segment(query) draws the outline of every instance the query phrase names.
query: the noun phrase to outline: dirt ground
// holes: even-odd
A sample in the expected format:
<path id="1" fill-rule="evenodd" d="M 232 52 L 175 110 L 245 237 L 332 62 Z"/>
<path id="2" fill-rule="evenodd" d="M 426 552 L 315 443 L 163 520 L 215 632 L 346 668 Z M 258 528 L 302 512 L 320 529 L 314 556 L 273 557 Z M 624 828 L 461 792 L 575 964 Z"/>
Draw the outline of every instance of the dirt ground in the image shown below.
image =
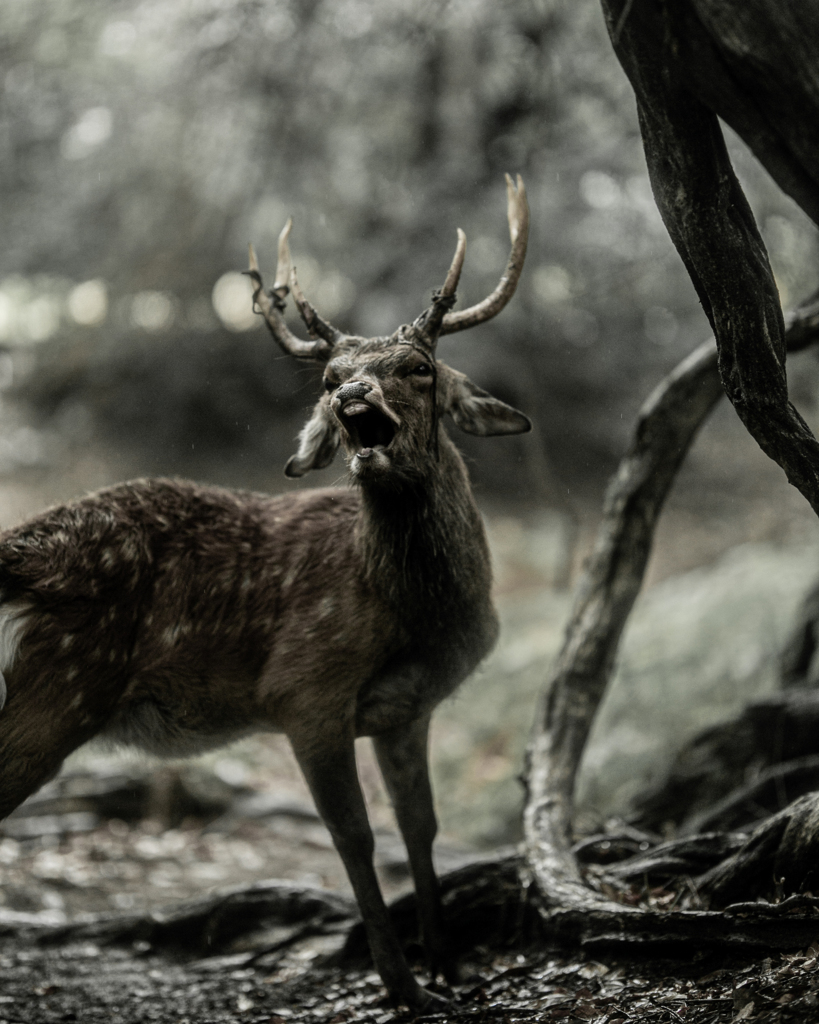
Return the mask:
<path id="1" fill-rule="evenodd" d="M 145 943 L 122 949 L 83 941 L 54 947 L 26 946 L 16 937 L 0 940 L 0 1021 L 4 1024 L 53 1024 L 64 1021 L 140 1024 L 157 1021 L 184 1024 L 283 1024 L 312 1021 L 385 1023 L 411 1021 L 411 1015 L 386 1003 L 379 977 L 369 969 L 332 966 L 326 959 L 327 942 L 306 942 L 282 954 L 256 958 L 249 952 L 192 959 L 158 954 Z M 466 982 L 449 991 L 452 1011 L 417 1019 L 421 1021 L 586 1021 L 602 1024 L 683 1021 L 700 1024 L 745 1020 L 768 1024 L 816 1020 L 819 1006 L 818 946 L 802 952 L 748 960 L 712 956 L 704 950 L 688 957 L 669 959 L 572 954 L 552 949 L 477 949 L 461 964 Z"/>
<path id="2" fill-rule="evenodd" d="M 278 801 L 235 785 L 233 803 L 205 825 L 189 816 L 172 828 L 155 818 L 94 820 L 91 812 L 78 809 L 79 782 L 94 776 L 76 774 L 72 796 L 63 784 L 63 813 L 18 815 L 7 820 L 0 850 L 0 1024 L 54 1024 L 65 1021 L 141 1024 L 145 1022 L 283 1024 L 302 1022 L 401 1024 L 414 1018 L 406 1009 L 389 1005 L 379 978 L 356 950 L 344 951 L 345 936 L 357 913 L 341 866 L 327 833 L 310 808 L 284 796 Z M 785 954 L 715 952 L 706 948 L 653 950 L 607 944 L 579 950 L 532 941 L 531 926 L 507 929 L 502 939 L 469 948 L 460 961 L 462 984 L 439 991 L 453 1000 L 450 1012 L 418 1018 L 430 1022 L 588 1021 L 597 1024 L 682 1021 L 704 1024 L 744 1020 L 768 1024 L 815 1020 L 819 1014 L 819 916 L 816 944 Z M 193 929 L 193 942 L 168 941 L 138 924 L 230 898 L 239 891 L 270 891 L 273 877 L 291 881 L 308 893 L 334 891 L 342 913 L 321 927 L 282 924 L 240 930 L 237 936 L 206 938 L 210 928 Z M 376 857 L 381 883 L 389 899 L 410 889 L 404 849 L 394 832 L 384 824 L 378 828 Z M 437 863 L 441 873 L 474 859 L 462 849 L 443 843 Z M 59 810 L 52 788 L 32 810 Z M 267 814 L 243 818 L 240 811 L 254 807 L 266 802 Z"/>

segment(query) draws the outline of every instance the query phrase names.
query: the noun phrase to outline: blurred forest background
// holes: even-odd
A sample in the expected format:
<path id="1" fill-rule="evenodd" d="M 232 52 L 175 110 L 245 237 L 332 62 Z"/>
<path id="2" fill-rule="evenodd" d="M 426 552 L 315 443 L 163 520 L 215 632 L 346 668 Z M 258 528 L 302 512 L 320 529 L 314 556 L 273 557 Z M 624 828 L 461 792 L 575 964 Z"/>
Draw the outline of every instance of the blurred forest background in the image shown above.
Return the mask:
<path id="1" fill-rule="evenodd" d="M 0 523 L 8 525 L 50 503 L 133 475 L 176 474 L 233 486 L 283 490 L 282 468 L 317 390 L 317 373 L 281 355 L 252 312 L 244 270 L 251 240 L 271 284 L 276 236 L 290 213 L 295 223 L 291 241 L 302 287 L 320 312 L 349 333 L 384 334 L 416 316 L 445 275 L 460 225 L 469 241 L 460 301 L 470 305 L 494 288 L 508 252 L 503 172 L 523 174 L 533 215 L 529 253 L 518 294 L 497 321 L 441 341 L 440 356 L 531 416 L 537 429 L 522 439 L 458 439 L 469 459 L 495 548 L 505 633 L 500 650 L 464 700 L 442 710 L 436 742 L 438 792 L 446 828 L 465 841 L 489 844 L 516 837 L 520 756 L 537 690 L 560 637 L 571 579 L 592 536 L 607 478 L 617 465 L 638 407 L 661 377 L 710 333 L 690 282 L 660 220 L 648 184 L 631 90 L 612 52 L 596 0 L 133 0 L 17 0 L 0 6 L 0 236 Z M 584 789 L 590 807 L 622 806 L 685 734 L 777 685 L 772 665 L 800 597 L 819 572 L 815 520 L 805 502 L 756 448 L 726 403 L 707 426 L 680 476 L 660 529 L 647 594 L 626 640 L 618 705 L 603 710 L 600 728 L 614 737 L 593 749 Z M 785 309 L 816 289 L 819 252 L 818 232 L 732 136 L 731 151 L 769 249 Z M 819 417 L 816 355 L 804 353 L 789 363 L 792 396 L 812 425 Z M 340 462 L 304 484 L 344 480 Z M 493 808 L 489 820 L 475 809 L 484 798 Z"/>

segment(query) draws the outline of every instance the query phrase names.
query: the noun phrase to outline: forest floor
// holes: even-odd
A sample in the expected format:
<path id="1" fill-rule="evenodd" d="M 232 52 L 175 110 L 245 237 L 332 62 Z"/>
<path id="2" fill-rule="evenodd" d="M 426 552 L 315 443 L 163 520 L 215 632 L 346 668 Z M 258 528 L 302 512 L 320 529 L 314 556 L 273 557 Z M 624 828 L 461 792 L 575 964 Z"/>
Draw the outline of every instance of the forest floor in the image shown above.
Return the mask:
<path id="1" fill-rule="evenodd" d="M 0 839 L 4 903 L 0 910 L 0 1024 L 54 1024 L 65 1022 L 212 1024 L 295 1024 L 301 1022 L 401 1024 L 414 1018 L 406 1009 L 390 1006 L 377 973 L 359 957 L 339 958 L 350 918 L 316 931 L 281 927 L 194 949 L 127 935 L 94 932 L 94 923 L 194 906 L 197 897 L 214 896 L 277 875 L 307 888 L 319 884 L 344 896 L 350 891 L 323 826 L 293 804 L 288 811 L 257 820 L 223 816 L 207 827 L 188 819 L 170 830 L 151 819 L 128 823 L 115 818 L 74 834 L 65 829 L 82 826 L 82 811 L 62 820 L 62 833 L 49 832 L 55 816 L 39 818 L 42 835 L 29 835 L 38 819 L 15 818 L 19 838 Z M 561 948 L 520 936 L 471 948 L 459 960 L 463 983 L 445 992 L 452 1000 L 451 1012 L 420 1018 L 432 1022 L 588 1021 L 603 1024 L 682 1022 L 708 1024 L 741 1020 L 768 1023 L 819 1020 L 819 919 L 816 942 L 807 949 L 772 955 L 699 949 L 648 951 L 638 947 Z M 388 897 L 409 889 L 407 867 L 396 836 L 382 828 L 378 844 L 379 876 Z M 470 859 L 459 850 L 442 848 L 438 867 Z M 85 936 L 77 922 L 93 926 Z"/>
<path id="2" fill-rule="evenodd" d="M 58 948 L 22 947 L 18 941 L 0 941 L 0 1020 L 13 1024 L 53 1024 L 65 1021 L 139 1024 L 174 1021 L 178 1024 L 295 1024 L 301 1022 L 396 1024 L 414 1019 L 410 1013 L 387 1004 L 379 977 L 370 970 L 328 966 L 316 948 L 298 948 L 274 962 L 249 962 L 250 954 L 182 960 L 143 949 L 106 948 L 90 943 L 69 944 Z M 586 1021 L 596 1024 L 625 1024 L 629 1022 L 707 1024 L 740 1020 L 766 1023 L 815 1021 L 819 1012 L 819 967 L 814 946 L 802 953 L 750 960 L 698 953 L 690 960 L 588 956 L 538 948 L 503 951 L 478 948 L 462 966 L 469 979 L 452 993 L 452 1012 L 416 1019 L 441 1022 Z"/>
<path id="3" fill-rule="evenodd" d="M 291 1022 L 404 1022 L 413 1016 L 388 1004 L 380 979 L 370 967 L 333 964 L 344 933 L 306 937 L 281 949 L 265 952 L 265 944 L 213 954 L 160 948 L 147 941 L 116 942 L 94 941 L 41 929 L 92 911 L 118 905 L 154 909 L 168 902 L 169 877 L 177 894 L 203 885 L 202 865 L 220 865 L 233 881 L 248 883 L 264 874 L 268 857 L 290 865 L 295 876 L 342 880 L 335 853 L 310 834 L 311 824 L 294 825 L 287 840 L 259 823 L 245 822 L 228 839 L 192 826 L 160 831 L 154 821 L 131 825 L 115 820 L 80 835 L 0 842 L 8 909 L 0 910 L 0 1024 L 53 1024 L 64 1021 L 140 1024 L 144 1022 L 281 1024 Z M 819 1016 L 819 944 L 785 954 L 743 956 L 704 949 L 659 957 L 637 950 L 573 950 L 513 942 L 502 948 L 478 946 L 461 960 L 464 983 L 451 992 L 450 1013 L 423 1018 L 430 1021 L 587 1021 L 603 1024 L 682 1021 L 697 1024 L 737 1021 L 779 1022 L 816 1020 Z M 406 887 L 382 869 L 382 883 L 393 892 Z"/>

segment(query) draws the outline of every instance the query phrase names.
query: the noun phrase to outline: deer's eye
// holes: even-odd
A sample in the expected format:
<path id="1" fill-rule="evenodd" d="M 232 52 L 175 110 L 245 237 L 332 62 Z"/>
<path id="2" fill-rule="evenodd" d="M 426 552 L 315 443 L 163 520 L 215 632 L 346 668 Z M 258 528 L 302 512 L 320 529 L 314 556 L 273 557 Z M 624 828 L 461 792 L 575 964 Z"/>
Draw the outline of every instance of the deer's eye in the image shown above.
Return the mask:
<path id="1" fill-rule="evenodd" d="M 426 363 L 421 363 L 412 370 L 411 373 L 418 376 L 430 376 L 432 373 L 432 369 L 430 365 Z"/>

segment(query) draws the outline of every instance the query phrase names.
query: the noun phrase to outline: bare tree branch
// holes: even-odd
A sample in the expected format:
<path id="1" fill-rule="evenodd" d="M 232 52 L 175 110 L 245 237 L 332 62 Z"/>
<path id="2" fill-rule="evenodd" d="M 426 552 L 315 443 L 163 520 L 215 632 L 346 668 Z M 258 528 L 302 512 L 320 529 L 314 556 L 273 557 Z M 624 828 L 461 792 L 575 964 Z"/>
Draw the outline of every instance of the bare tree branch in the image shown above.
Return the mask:
<path id="1" fill-rule="evenodd" d="M 637 17 L 631 0 L 602 0 L 615 50 L 634 88 L 648 166 L 657 204 L 714 329 L 717 350 L 703 345 L 659 386 L 640 413 L 631 445 L 608 491 L 596 547 L 581 582 L 564 643 L 543 700 L 528 753 L 528 798 L 524 816 L 527 864 L 537 887 L 544 917 L 554 927 L 599 940 L 606 929 L 644 938 L 665 936 L 724 935 L 729 915 L 683 911 L 668 916 L 625 908 L 585 886 L 571 850 L 572 800 L 576 773 L 594 715 L 609 677 L 622 631 L 643 578 L 655 525 L 666 495 L 693 437 L 720 395 L 720 382 L 750 433 L 819 512 L 819 444 L 788 399 L 785 365 L 786 342 L 799 348 L 817 339 L 817 304 L 800 312 L 786 331 L 766 250 L 729 160 L 717 118 L 720 112 L 743 134 L 778 179 L 816 220 L 819 207 L 816 130 L 804 128 L 819 104 L 812 61 L 807 59 L 805 42 L 794 35 L 791 14 L 768 26 L 771 5 L 699 0 L 670 0 L 660 5 L 640 5 Z M 798 69 L 782 69 L 781 78 L 760 73 L 764 54 L 789 45 Z M 771 118 L 786 79 L 799 112 Z M 800 808 L 796 808 L 794 831 L 800 835 L 800 849 L 809 849 Z M 749 857 L 756 848 L 766 844 L 751 837 Z"/>
<path id="2" fill-rule="evenodd" d="M 698 428 L 722 394 L 713 342 L 707 342 L 695 351 L 660 384 L 640 411 L 631 444 L 608 490 L 596 544 L 582 578 L 563 645 L 538 715 L 528 755 L 527 779 L 528 797 L 524 818 L 528 860 L 537 879 L 549 876 L 549 885 L 540 886 L 545 893 L 553 887 L 555 873 L 575 882 L 580 878 L 570 851 L 570 829 L 574 780 L 593 717 L 609 677 L 622 630 L 641 585 L 659 512 L 668 490 Z"/>
<path id="3" fill-rule="evenodd" d="M 572 801 L 576 774 L 591 725 L 609 678 L 622 632 L 642 582 L 656 523 L 670 487 L 696 433 L 722 394 L 714 345 L 710 341 L 696 350 L 661 382 L 640 411 L 629 448 L 608 488 L 596 544 L 580 583 L 565 639 L 539 709 L 528 753 L 526 775 L 528 794 L 524 817 L 527 864 L 541 901 L 544 915 L 553 927 L 598 934 L 600 929 L 638 919 L 642 932 L 668 936 L 676 928 L 667 921 L 650 923 L 651 913 L 625 908 L 586 887 L 571 848 Z M 788 334 L 798 349 L 819 338 L 818 307 L 814 304 L 794 315 Z M 691 927 L 679 913 L 681 934 Z"/>
<path id="4" fill-rule="evenodd" d="M 730 67 L 716 47 L 738 50 L 740 41 L 750 48 L 745 75 L 753 73 L 753 58 L 766 47 L 765 35 L 777 37 L 768 49 L 787 44 L 789 19 L 766 26 L 764 5 L 757 4 L 753 16 L 729 2 L 740 27 L 738 39 L 728 29 L 725 12 L 717 12 L 710 0 L 671 0 L 663 5 L 649 5 L 626 19 L 614 47 L 635 91 L 646 158 L 657 205 L 711 323 L 718 346 L 720 373 L 725 391 L 749 432 L 819 513 L 819 443 L 787 397 L 784 328 L 777 290 L 763 242 L 729 159 L 715 110 L 705 104 L 715 99 L 715 89 L 697 90 L 693 82 L 710 81 L 708 73 L 714 66 L 725 73 Z M 737 107 L 748 119 L 765 120 L 758 106 L 770 91 L 767 77 L 754 94 L 739 82 L 733 92 Z M 792 98 L 800 108 L 801 123 L 815 119 L 819 96 L 809 76 Z M 621 22 L 623 0 L 602 0 L 611 33 Z M 716 41 L 698 48 L 696 42 L 705 30 L 695 8 L 706 10 Z M 814 192 L 803 181 L 806 204 L 819 190 L 814 178 Z M 801 166 L 799 158 L 793 155 L 789 167 Z"/>

